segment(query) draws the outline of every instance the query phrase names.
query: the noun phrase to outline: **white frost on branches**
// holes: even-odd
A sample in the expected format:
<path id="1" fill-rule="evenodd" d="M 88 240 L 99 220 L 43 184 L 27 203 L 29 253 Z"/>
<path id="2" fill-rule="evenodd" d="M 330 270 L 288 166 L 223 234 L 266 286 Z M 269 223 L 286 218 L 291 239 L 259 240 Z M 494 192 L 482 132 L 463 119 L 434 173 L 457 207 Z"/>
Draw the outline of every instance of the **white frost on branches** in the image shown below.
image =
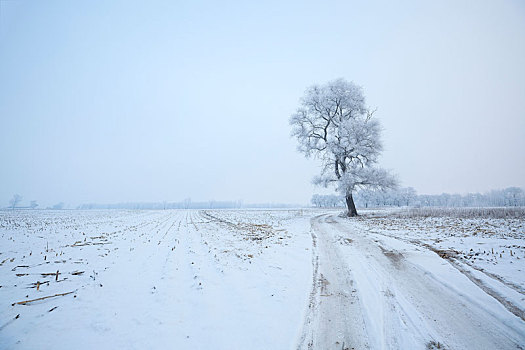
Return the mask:
<path id="1" fill-rule="evenodd" d="M 341 78 L 322 85 L 315 85 L 307 89 L 298 109 L 291 117 L 292 135 L 298 139 L 299 143 L 298 150 L 308 157 L 312 156 L 321 159 L 323 163 L 322 174 L 314 179 L 314 183 L 324 186 L 335 185 L 338 191 L 345 196 L 351 196 L 352 192 L 359 188 L 385 189 L 395 187 L 397 183 L 396 179 L 387 171 L 376 166 L 377 161 L 382 149 L 380 138 L 381 127 L 378 121 L 373 118 L 373 112 L 366 107 L 362 88 Z"/>

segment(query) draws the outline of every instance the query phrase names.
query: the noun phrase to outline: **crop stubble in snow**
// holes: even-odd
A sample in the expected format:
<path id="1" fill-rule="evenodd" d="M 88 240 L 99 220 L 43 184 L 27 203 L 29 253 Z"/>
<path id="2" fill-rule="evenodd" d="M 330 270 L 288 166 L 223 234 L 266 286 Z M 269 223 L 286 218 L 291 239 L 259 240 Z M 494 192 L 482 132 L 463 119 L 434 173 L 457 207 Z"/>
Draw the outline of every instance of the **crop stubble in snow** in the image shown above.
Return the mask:
<path id="1" fill-rule="evenodd" d="M 246 348 L 292 348 L 300 326 L 310 277 L 309 220 L 301 211 L 117 211 L 0 211 L 0 301 L 0 348 L 167 348 L 190 349 L 210 347 L 217 349 Z M 30 301 L 24 305 L 12 303 Z"/>

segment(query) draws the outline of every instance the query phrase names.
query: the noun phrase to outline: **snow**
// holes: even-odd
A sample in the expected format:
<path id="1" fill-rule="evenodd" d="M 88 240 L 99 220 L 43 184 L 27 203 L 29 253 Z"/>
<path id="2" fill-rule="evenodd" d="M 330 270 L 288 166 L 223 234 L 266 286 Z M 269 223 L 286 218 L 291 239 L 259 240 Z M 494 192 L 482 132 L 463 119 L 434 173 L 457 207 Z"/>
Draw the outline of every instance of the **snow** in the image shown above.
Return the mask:
<path id="1" fill-rule="evenodd" d="M 2 212 L 1 243 L 1 301 L 0 348 L 154 348 L 194 349 L 212 346 L 217 349 L 245 348 L 286 349 L 293 347 L 299 333 L 311 279 L 311 263 L 309 218 L 297 211 L 280 211 L 197 212 L 193 211 L 112 211 Z M 17 302 L 71 291 L 75 293 L 22 305 L 10 305 Z M 55 275 L 43 277 L 40 273 L 53 273 L 60 272 L 58 282 Z M 30 284 L 42 281 L 38 291 Z M 82 275 L 71 275 L 76 271 L 83 271 Z"/>
<path id="2" fill-rule="evenodd" d="M 262 349 L 404 349 L 525 348 L 525 225 L 522 218 L 413 217 L 384 211 L 369 211 L 359 218 L 340 218 L 337 210 L 182 210 L 0 211 L 0 348 L 19 349 L 48 348 L 63 349 L 120 348 L 235 349 L 239 348 Z"/>

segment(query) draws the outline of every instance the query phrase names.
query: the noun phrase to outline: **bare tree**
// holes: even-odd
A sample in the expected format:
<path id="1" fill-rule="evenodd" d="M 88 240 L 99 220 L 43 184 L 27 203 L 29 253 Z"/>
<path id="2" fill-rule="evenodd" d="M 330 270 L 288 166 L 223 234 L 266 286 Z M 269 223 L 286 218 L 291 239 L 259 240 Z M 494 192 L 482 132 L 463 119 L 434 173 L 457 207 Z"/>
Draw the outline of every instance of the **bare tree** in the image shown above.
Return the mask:
<path id="1" fill-rule="evenodd" d="M 296 112 L 291 116 L 292 135 L 298 138 L 299 143 L 298 150 L 308 157 L 313 156 L 321 160 L 323 164 L 322 174 L 314 179 L 314 183 L 324 186 L 335 185 L 337 189 L 345 198 L 348 210 L 348 216 L 358 216 L 352 195 L 355 190 L 361 188 L 384 189 L 397 187 L 397 180 L 386 171 L 376 166 L 377 160 L 382 150 L 382 145 L 380 141 L 380 124 L 373 116 L 373 112 L 368 109 L 365 104 L 365 98 L 360 87 L 343 79 L 338 79 L 323 85 L 314 85 L 307 89 Z"/>
<path id="2" fill-rule="evenodd" d="M 22 196 L 18 194 L 15 194 L 9 202 L 11 208 L 14 209 L 15 209 L 17 205 L 21 202 L 22 198 Z"/>
<path id="3" fill-rule="evenodd" d="M 30 208 L 32 209 L 36 209 L 34 208 L 38 207 L 38 204 L 36 200 L 32 200 L 30 203 Z"/>

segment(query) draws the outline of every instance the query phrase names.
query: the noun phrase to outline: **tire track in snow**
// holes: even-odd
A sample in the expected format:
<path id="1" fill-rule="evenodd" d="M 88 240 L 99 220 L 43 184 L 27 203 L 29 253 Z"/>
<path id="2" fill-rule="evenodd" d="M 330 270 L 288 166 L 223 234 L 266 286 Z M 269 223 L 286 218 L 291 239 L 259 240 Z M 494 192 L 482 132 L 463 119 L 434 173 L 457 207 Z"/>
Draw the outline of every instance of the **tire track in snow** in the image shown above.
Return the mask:
<path id="1" fill-rule="evenodd" d="M 405 239 L 378 232 L 371 232 L 374 234 L 416 245 L 435 253 L 441 258 L 446 261 L 469 279 L 486 293 L 495 299 L 510 312 L 525 321 L 525 310 L 522 305 L 521 307 L 515 302 L 502 295 L 486 283 L 481 279 L 475 276 L 474 270 L 484 275 L 496 283 L 504 286 L 514 291 L 523 295 L 524 289 L 511 282 L 506 281 L 501 277 L 486 271 L 481 268 L 471 265 L 456 258 L 456 253 L 446 250 L 438 249 L 427 243 L 412 239 Z"/>
<path id="2" fill-rule="evenodd" d="M 313 269 L 313 279 L 308 308 L 299 342 L 298 349 L 364 349 L 369 348 L 368 339 L 359 301 L 351 274 L 342 258 L 338 249 L 326 235 L 319 222 L 326 218 L 325 214 L 311 219 L 313 255 L 312 259 Z"/>
<path id="3" fill-rule="evenodd" d="M 317 283 L 319 280 L 319 258 L 317 250 L 317 237 L 314 231 L 311 229 L 312 243 L 312 284 L 309 299 L 307 314 L 306 314 L 303 326 L 303 331 L 299 341 L 298 350 L 306 348 L 311 348 L 313 345 L 313 335 L 314 337 L 313 321 L 316 316 L 317 307 L 320 294 L 317 287 Z"/>

